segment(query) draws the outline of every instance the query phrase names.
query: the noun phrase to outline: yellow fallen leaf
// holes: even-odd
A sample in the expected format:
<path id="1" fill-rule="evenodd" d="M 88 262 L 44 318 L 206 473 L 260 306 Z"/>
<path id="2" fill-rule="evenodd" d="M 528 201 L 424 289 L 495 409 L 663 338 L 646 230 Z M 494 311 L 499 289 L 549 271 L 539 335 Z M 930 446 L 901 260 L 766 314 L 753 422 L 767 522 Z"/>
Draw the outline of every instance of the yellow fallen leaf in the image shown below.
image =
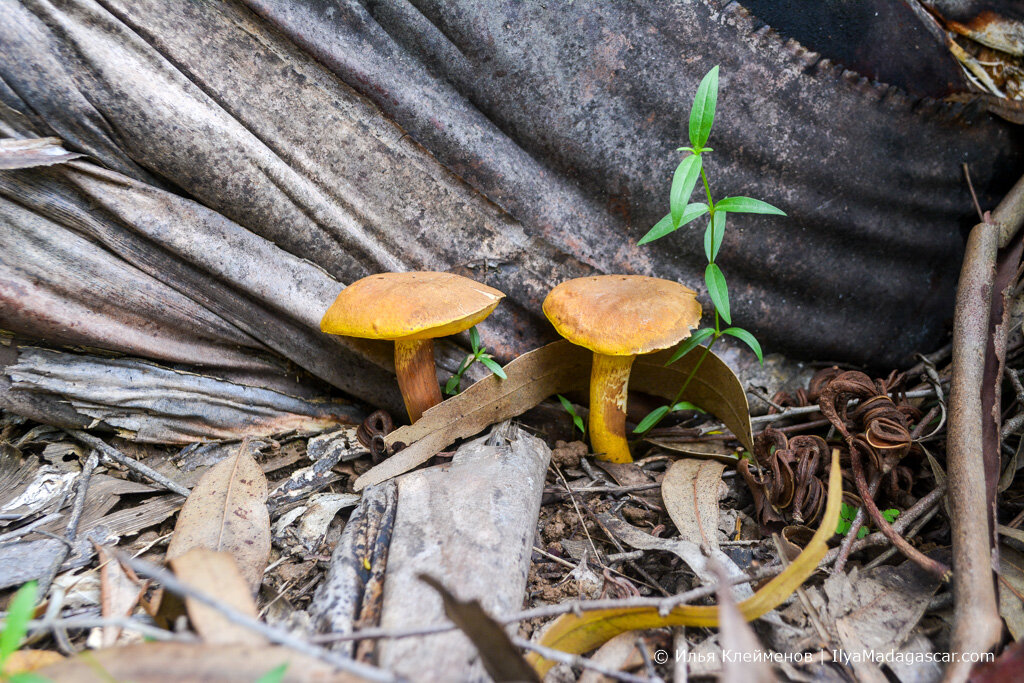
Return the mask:
<path id="1" fill-rule="evenodd" d="M 583 612 L 581 616 L 566 614 L 555 620 L 545 631 L 539 644 L 573 654 L 580 654 L 590 651 L 625 631 L 677 626 L 700 627 L 718 627 L 718 606 L 683 605 L 675 608 L 665 616 L 661 616 L 656 607 L 643 607 Z M 756 619 L 780 605 L 813 573 L 828 550 L 827 542 L 837 526 L 842 498 L 842 485 L 838 450 L 833 450 L 827 506 L 821 524 L 804 550 L 788 568 L 751 596 L 738 605 L 739 611 L 748 622 Z M 534 653 L 528 659 L 542 676 L 555 663 Z"/>
<path id="2" fill-rule="evenodd" d="M 4 676 L 11 676 L 15 674 L 29 672 L 57 662 L 63 661 L 64 657 L 58 652 L 46 650 L 22 649 L 12 653 L 6 661 L 3 670 Z"/>

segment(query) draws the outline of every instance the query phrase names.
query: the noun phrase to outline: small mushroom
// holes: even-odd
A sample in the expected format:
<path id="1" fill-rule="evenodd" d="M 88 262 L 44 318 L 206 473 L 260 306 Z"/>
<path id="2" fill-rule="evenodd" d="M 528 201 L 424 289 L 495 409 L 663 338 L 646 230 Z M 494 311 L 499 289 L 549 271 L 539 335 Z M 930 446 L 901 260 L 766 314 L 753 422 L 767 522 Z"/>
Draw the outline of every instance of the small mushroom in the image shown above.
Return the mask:
<path id="1" fill-rule="evenodd" d="M 417 421 L 422 413 L 442 400 L 434 363 L 433 339 L 461 332 L 484 320 L 497 306 L 504 294 L 496 289 L 455 274 L 439 272 L 414 272 L 410 273 L 385 273 L 368 276 L 351 284 L 340 293 L 321 320 L 321 330 L 326 333 L 363 338 L 394 341 L 396 375 L 411 422 Z"/>
<path id="2" fill-rule="evenodd" d="M 694 291 L 676 282 L 636 275 L 605 275 L 574 279 L 560 284 L 549 293 L 543 304 L 544 313 L 561 336 L 594 352 L 591 377 L 589 425 L 591 444 L 600 459 L 615 462 L 632 462 L 625 434 L 626 401 L 629 376 L 635 356 L 669 348 L 691 335 L 690 331 L 700 323 L 701 309 Z"/>

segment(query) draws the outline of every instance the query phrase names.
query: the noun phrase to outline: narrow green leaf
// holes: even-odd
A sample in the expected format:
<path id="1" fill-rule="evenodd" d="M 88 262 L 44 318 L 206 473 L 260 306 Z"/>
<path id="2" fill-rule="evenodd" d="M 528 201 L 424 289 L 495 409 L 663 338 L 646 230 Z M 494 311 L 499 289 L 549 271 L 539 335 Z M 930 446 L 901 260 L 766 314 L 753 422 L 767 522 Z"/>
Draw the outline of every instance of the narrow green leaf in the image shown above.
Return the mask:
<path id="1" fill-rule="evenodd" d="M 642 419 L 633 431 L 636 433 L 642 433 L 647 431 L 655 425 L 668 413 L 670 406 L 665 405 L 655 409 Z"/>
<path id="2" fill-rule="evenodd" d="M 689 138 L 691 145 L 695 148 L 703 148 L 709 137 L 714 119 L 717 102 L 718 88 L 718 78 L 719 66 L 714 66 L 702 79 L 695 96 L 689 119 Z"/>
<path id="3" fill-rule="evenodd" d="M 286 662 L 272 669 L 259 678 L 255 683 L 279 683 L 284 680 L 289 663 Z"/>
<path id="4" fill-rule="evenodd" d="M 638 246 L 648 243 L 661 238 L 673 232 L 676 228 L 673 226 L 671 213 L 655 224 L 638 242 Z"/>
<path id="5" fill-rule="evenodd" d="M 665 236 L 675 231 L 677 228 L 673 226 L 671 214 L 667 215 L 652 227 L 645 236 L 638 241 L 638 246 L 645 244 Z M 709 211 L 706 204 L 697 202 L 689 204 L 684 211 L 680 223 L 680 227 L 705 214 Z"/>
<path id="6" fill-rule="evenodd" d="M 9 604 L 3 630 L 0 634 L 0 669 L 9 656 L 17 650 L 27 631 L 27 625 L 31 618 L 34 610 L 37 588 L 36 582 L 32 581 L 22 586 L 16 593 Z"/>
<path id="7" fill-rule="evenodd" d="M 714 334 L 714 329 L 709 328 L 705 328 L 695 332 L 688 338 L 681 343 L 666 365 L 670 365 L 674 363 L 684 356 L 690 351 L 699 345 L 705 339 Z"/>
<path id="8" fill-rule="evenodd" d="M 480 362 L 494 374 L 502 379 L 507 379 L 507 376 L 502 367 L 489 356 L 485 355 L 480 357 Z"/>
<path id="9" fill-rule="evenodd" d="M 769 214 L 786 216 L 785 212 L 763 201 L 747 197 L 726 197 L 718 201 L 715 205 L 716 211 L 720 209 L 728 212 L 737 213 Z"/>
<path id="10" fill-rule="evenodd" d="M 680 401 L 672 406 L 671 409 L 672 412 L 679 412 L 685 410 L 692 410 L 704 413 L 704 411 L 698 406 L 688 401 Z"/>
<path id="11" fill-rule="evenodd" d="M 685 158 L 678 166 L 674 174 L 670 194 L 670 206 L 673 228 L 678 229 L 682 223 L 683 215 L 696 184 L 699 179 L 702 167 L 701 156 L 693 154 Z"/>
<path id="12" fill-rule="evenodd" d="M 480 337 L 478 331 L 474 325 L 470 330 L 470 334 L 471 346 L 474 353 L 477 353 L 480 349 Z"/>
<path id="13" fill-rule="evenodd" d="M 719 251 L 724 237 L 726 218 L 726 213 L 720 210 L 716 204 L 716 212 L 705 231 L 704 244 L 706 256 L 709 263 L 714 262 L 717 257 Z"/>
<path id="14" fill-rule="evenodd" d="M 586 432 L 585 426 L 583 420 L 576 412 L 570 401 L 560 394 L 556 394 L 557 397 L 562 405 L 564 410 L 571 416 L 574 424 L 581 431 L 581 436 L 585 436 Z"/>
<path id="15" fill-rule="evenodd" d="M 716 263 L 709 263 L 705 272 L 705 279 L 709 294 L 712 301 L 720 316 L 724 319 L 727 324 L 731 324 L 731 315 L 729 305 L 729 296 L 726 281 L 724 275 Z"/>
<path id="16" fill-rule="evenodd" d="M 5 679 L 2 679 L 7 683 L 55 683 L 51 679 L 29 672 L 20 672 L 11 675 Z"/>
<path id="17" fill-rule="evenodd" d="M 763 366 L 764 362 L 762 350 L 759 343 L 752 333 L 744 329 L 736 327 L 729 327 L 721 333 L 730 335 L 746 343 L 753 351 Z"/>

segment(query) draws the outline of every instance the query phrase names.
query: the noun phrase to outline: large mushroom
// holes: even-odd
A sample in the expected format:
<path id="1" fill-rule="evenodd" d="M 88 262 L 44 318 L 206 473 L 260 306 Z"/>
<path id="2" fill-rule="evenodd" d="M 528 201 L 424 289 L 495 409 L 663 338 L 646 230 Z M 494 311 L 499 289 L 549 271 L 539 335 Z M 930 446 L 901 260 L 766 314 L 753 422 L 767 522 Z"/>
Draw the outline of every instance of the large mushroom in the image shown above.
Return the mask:
<path id="1" fill-rule="evenodd" d="M 459 333 L 484 320 L 505 295 L 496 289 L 455 274 L 439 272 L 413 272 L 409 273 L 385 273 L 368 276 L 351 284 L 341 292 L 322 318 L 321 330 L 326 333 L 363 338 L 394 341 L 396 374 L 410 420 L 414 422 L 428 409 L 442 400 L 434 363 L 433 339 Z"/>
<path id="2" fill-rule="evenodd" d="M 676 282 L 636 275 L 603 275 L 568 280 L 552 289 L 543 303 L 544 313 L 561 336 L 594 352 L 590 388 L 590 408 L 589 425 L 591 444 L 600 459 L 615 462 L 632 462 L 625 434 L 626 402 L 629 376 L 635 356 L 669 348 L 691 335 L 690 331 L 700 323 L 701 309 L 694 291 Z"/>

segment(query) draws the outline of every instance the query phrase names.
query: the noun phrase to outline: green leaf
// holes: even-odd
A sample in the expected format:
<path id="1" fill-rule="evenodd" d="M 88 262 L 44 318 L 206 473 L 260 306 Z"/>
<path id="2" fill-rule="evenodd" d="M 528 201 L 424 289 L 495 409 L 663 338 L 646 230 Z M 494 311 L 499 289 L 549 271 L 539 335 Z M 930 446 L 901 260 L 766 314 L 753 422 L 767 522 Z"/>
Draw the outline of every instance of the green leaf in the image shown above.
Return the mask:
<path id="1" fill-rule="evenodd" d="M 868 529 L 866 526 L 862 526 L 858 531 L 857 538 L 861 539 L 868 535 Z"/>
<path id="2" fill-rule="evenodd" d="M 689 139 L 692 146 L 698 149 L 702 149 L 708 140 L 714 119 L 717 102 L 718 90 L 718 77 L 719 67 L 715 66 L 704 76 L 697 90 L 691 110 L 689 121 Z"/>
<path id="3" fill-rule="evenodd" d="M 691 334 L 691 336 L 682 342 L 666 364 L 669 365 L 677 361 L 701 343 L 705 339 L 714 334 L 714 329 L 710 328 L 705 328 Z"/>
<path id="4" fill-rule="evenodd" d="M 709 294 L 715 307 L 719 314 L 727 324 L 731 324 L 731 315 L 729 305 L 729 296 L 726 281 L 724 275 L 719 267 L 714 263 L 710 263 L 707 267 L 705 273 L 705 279 Z"/>
<path id="5" fill-rule="evenodd" d="M 666 405 L 655 409 L 642 419 L 633 431 L 636 433 L 644 433 L 650 429 L 656 424 L 669 412 L 670 406 Z"/>
<path id="6" fill-rule="evenodd" d="M 470 330 L 470 336 L 471 346 L 474 353 L 480 352 L 480 337 L 478 331 L 474 325 Z"/>
<path id="7" fill-rule="evenodd" d="M 685 410 L 692 410 L 704 413 L 704 411 L 698 406 L 688 401 L 681 401 L 671 406 L 671 412 L 679 412 Z"/>
<path id="8" fill-rule="evenodd" d="M 289 663 L 286 662 L 272 669 L 258 679 L 255 683 L 279 683 L 284 680 L 284 679 Z"/>
<path id="9" fill-rule="evenodd" d="M 9 604 L 3 630 L 0 634 L 0 671 L 3 664 L 11 654 L 17 650 L 27 631 L 27 626 L 33 614 L 36 599 L 37 583 L 33 581 L 22 586 L 16 593 Z"/>
<path id="10" fill-rule="evenodd" d="M 785 212 L 763 201 L 747 197 L 726 197 L 715 203 L 716 211 L 720 209 L 728 212 L 737 213 L 770 214 L 786 216 Z"/>
<path id="11" fill-rule="evenodd" d="M 51 679 L 29 672 L 20 672 L 11 675 L 5 678 L 0 679 L 8 683 L 54 683 Z"/>
<path id="12" fill-rule="evenodd" d="M 725 211 L 720 211 L 716 204 L 716 211 L 713 218 L 709 223 L 705 231 L 704 244 L 706 256 L 709 263 L 715 261 L 724 237 L 726 216 Z"/>
<path id="13" fill-rule="evenodd" d="M 654 225 L 644 237 L 639 240 L 637 244 L 642 245 L 665 236 L 675 231 L 677 228 L 673 226 L 671 213 Z M 703 215 L 708 212 L 708 208 L 706 204 L 697 202 L 689 204 L 684 211 L 679 226 L 680 227 Z"/>
<path id="14" fill-rule="evenodd" d="M 900 510 L 896 509 L 888 509 L 883 511 L 882 510 L 882 515 L 885 520 L 890 524 L 894 522 L 900 514 Z"/>
<path id="15" fill-rule="evenodd" d="M 753 351 L 763 366 L 764 361 L 762 350 L 756 338 L 749 332 L 744 329 L 736 327 L 731 327 L 723 330 L 722 334 L 728 334 L 746 343 Z"/>
<path id="16" fill-rule="evenodd" d="M 584 423 L 581 417 L 576 412 L 570 401 L 558 393 L 557 397 L 565 410 L 572 418 L 574 425 L 581 431 L 581 436 L 585 436 L 586 431 Z"/>
<path id="17" fill-rule="evenodd" d="M 480 356 L 480 362 L 494 374 L 502 379 L 507 379 L 507 376 L 501 366 L 488 355 Z"/>
<path id="18" fill-rule="evenodd" d="M 694 154 L 684 158 L 677 168 L 674 174 L 670 194 L 670 206 L 673 228 L 678 229 L 682 223 L 683 215 L 700 175 L 702 167 L 701 156 Z"/>

